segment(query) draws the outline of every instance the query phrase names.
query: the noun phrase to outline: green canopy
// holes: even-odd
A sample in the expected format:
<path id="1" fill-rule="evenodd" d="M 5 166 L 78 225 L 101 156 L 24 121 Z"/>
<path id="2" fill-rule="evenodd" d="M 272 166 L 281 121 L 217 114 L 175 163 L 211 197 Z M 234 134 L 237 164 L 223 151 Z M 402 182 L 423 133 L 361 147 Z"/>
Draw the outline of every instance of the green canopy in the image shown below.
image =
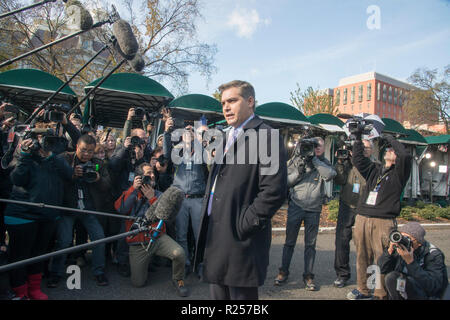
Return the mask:
<path id="1" fill-rule="evenodd" d="M 290 127 L 293 125 L 311 125 L 311 123 L 305 115 L 293 106 L 284 103 L 278 102 L 272 102 L 270 103 L 266 103 L 256 107 L 255 114 L 263 119 L 268 121 L 270 125 L 276 128 L 285 127 Z"/>
<path id="2" fill-rule="evenodd" d="M 344 127 L 344 122 L 343 122 L 338 118 L 330 114 L 322 113 L 317 113 L 319 114 L 312 115 L 307 117 L 309 121 L 313 124 L 319 125 L 319 126 L 328 131 L 333 132 L 344 132 L 343 125 Z"/>
<path id="3" fill-rule="evenodd" d="M 450 144 L 450 135 L 441 135 L 437 136 L 431 136 L 425 137 L 425 141 L 426 140 L 428 144 Z"/>
<path id="4" fill-rule="evenodd" d="M 398 140 L 401 142 L 403 142 L 408 144 L 423 145 L 427 146 L 427 142 L 426 140 L 420 133 L 415 130 L 411 129 L 405 129 L 405 130 L 408 135 L 407 137 L 403 137 Z"/>
<path id="5" fill-rule="evenodd" d="M 166 88 L 154 80 L 142 75 L 135 73 L 117 73 L 110 76 L 91 96 L 87 101 L 84 113 L 84 123 L 91 114 L 94 118 L 96 123 L 101 125 L 119 128 L 123 126 L 127 116 L 130 107 L 141 107 L 150 113 L 157 111 L 162 107 L 167 105 L 174 97 Z M 99 78 L 87 85 L 84 89 L 86 93 L 103 79 Z"/>
<path id="6" fill-rule="evenodd" d="M 7 100 L 20 107 L 27 113 L 32 112 L 36 106 L 44 101 L 60 88 L 64 83 L 63 81 L 48 73 L 35 69 L 15 69 L 0 73 L 0 90 L 3 100 Z M 76 94 L 67 84 L 63 89 L 50 103 L 66 104 L 70 105 L 77 100 Z"/>
<path id="7" fill-rule="evenodd" d="M 408 132 L 406 130 L 400 123 L 395 120 L 388 118 L 381 118 L 385 125 L 383 132 L 391 133 L 396 134 L 402 135 L 404 136 L 408 136 Z"/>
<path id="8" fill-rule="evenodd" d="M 221 103 L 217 100 L 209 96 L 201 94 L 189 94 L 177 98 L 171 101 L 168 106 L 172 111 L 172 115 L 176 117 L 180 117 L 186 120 L 199 120 L 202 115 L 205 115 L 209 122 L 216 122 L 222 120 L 223 116 Z"/>

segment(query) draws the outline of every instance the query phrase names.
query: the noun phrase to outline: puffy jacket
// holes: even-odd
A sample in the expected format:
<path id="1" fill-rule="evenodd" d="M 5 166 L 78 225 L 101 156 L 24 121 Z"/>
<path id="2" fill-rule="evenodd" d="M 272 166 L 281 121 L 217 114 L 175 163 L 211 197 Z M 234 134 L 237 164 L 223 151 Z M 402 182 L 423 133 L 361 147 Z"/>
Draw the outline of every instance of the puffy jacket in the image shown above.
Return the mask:
<path id="1" fill-rule="evenodd" d="M 323 157 L 313 157 L 311 164 L 305 166 L 303 173 L 299 173 L 297 167 L 293 166 L 288 166 L 288 177 L 289 197 L 296 205 L 300 206 L 303 210 L 316 212 L 320 212 L 326 196 L 324 186 L 325 181 L 328 181 L 332 179 L 336 176 L 336 171 L 330 162 L 322 156 Z"/>
<path id="2" fill-rule="evenodd" d="M 147 200 L 140 191 L 131 186 L 128 190 L 124 191 L 120 197 L 116 200 L 114 205 L 117 212 L 135 217 L 144 217 L 145 214 L 150 205 L 154 203 L 161 194 L 159 191 L 155 190 L 155 195 L 151 200 Z M 127 237 L 126 241 L 130 244 L 144 244 L 150 242 L 150 234 L 142 232 L 133 237 Z M 134 220 L 126 220 L 125 223 L 127 233 L 134 221 Z M 166 227 L 164 223 L 161 234 L 166 232 Z M 159 224 L 157 222 L 151 225 L 154 229 Z"/>
<path id="3" fill-rule="evenodd" d="M 64 181 L 72 181 L 73 170 L 61 155 L 52 155 L 46 158 L 42 158 L 34 154 L 21 153 L 14 169 L 11 173 L 11 180 L 14 185 L 12 190 L 10 199 L 59 206 L 63 205 L 64 187 Z M 60 211 L 48 208 L 40 208 L 16 204 L 8 204 L 4 215 L 14 217 L 33 220 L 53 220 L 60 216 Z"/>
<path id="4" fill-rule="evenodd" d="M 426 243 L 414 251 L 414 261 L 408 265 L 397 252 L 390 255 L 386 249 L 378 261 L 381 273 L 384 274 L 394 271 L 400 272 L 409 276 L 419 283 L 430 298 L 440 298 L 448 284 L 447 270 L 445 264 L 445 257 L 442 251 L 429 242 L 424 242 Z"/>

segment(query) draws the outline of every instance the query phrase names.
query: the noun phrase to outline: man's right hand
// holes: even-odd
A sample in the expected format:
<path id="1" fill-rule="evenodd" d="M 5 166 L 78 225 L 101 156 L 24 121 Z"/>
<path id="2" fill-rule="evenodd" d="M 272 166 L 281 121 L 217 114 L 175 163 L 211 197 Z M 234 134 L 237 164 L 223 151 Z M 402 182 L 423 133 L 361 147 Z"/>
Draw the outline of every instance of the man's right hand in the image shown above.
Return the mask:
<path id="1" fill-rule="evenodd" d="M 75 165 L 74 172 L 74 177 L 79 177 L 79 178 L 83 176 L 83 169 L 81 165 L 77 165 L 76 167 Z"/>
<path id="2" fill-rule="evenodd" d="M 140 189 L 142 185 L 142 178 L 141 176 L 137 176 L 134 178 L 133 187 L 133 188 L 137 190 L 138 189 Z"/>
<path id="3" fill-rule="evenodd" d="M 127 120 L 131 121 L 135 115 L 135 107 L 134 109 L 133 107 L 129 109 L 128 113 Z"/>
<path id="4" fill-rule="evenodd" d="M 172 117 L 169 117 L 165 123 L 165 132 L 169 132 L 174 125 L 174 121 Z"/>
<path id="5" fill-rule="evenodd" d="M 26 139 L 22 141 L 20 145 L 21 149 L 21 152 L 27 153 L 31 153 L 30 147 L 32 146 L 33 142 L 33 140 L 31 139 Z"/>
<path id="6" fill-rule="evenodd" d="M 124 141 L 124 144 L 123 144 L 125 148 L 128 148 L 131 144 L 131 137 L 126 137 Z"/>

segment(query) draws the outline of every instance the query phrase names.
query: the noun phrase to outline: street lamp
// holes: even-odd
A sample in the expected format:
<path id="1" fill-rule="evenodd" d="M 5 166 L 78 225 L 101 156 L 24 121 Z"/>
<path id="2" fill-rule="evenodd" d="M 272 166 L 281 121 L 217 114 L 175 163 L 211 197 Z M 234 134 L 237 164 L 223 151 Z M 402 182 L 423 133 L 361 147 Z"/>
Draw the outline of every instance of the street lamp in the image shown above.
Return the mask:
<path id="1" fill-rule="evenodd" d="M 429 189 L 430 197 L 430 202 L 433 203 L 432 192 L 433 181 L 434 169 L 436 167 L 436 163 L 435 161 L 431 161 L 430 163 L 431 171 L 429 172 L 430 174 L 430 191 Z"/>
<path id="2" fill-rule="evenodd" d="M 426 159 L 430 159 L 431 157 L 431 153 L 426 153 L 425 156 Z"/>

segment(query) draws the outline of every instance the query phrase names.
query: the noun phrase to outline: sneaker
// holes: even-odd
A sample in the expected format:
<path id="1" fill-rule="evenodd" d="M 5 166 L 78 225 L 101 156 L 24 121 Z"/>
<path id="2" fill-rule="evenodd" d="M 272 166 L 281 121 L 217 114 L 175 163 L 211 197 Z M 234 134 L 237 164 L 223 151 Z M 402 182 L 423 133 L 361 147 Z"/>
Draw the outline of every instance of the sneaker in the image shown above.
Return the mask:
<path id="1" fill-rule="evenodd" d="M 109 285 L 108 279 L 107 278 L 104 273 L 96 276 L 95 277 L 96 281 L 98 286 L 105 286 Z"/>
<path id="2" fill-rule="evenodd" d="M 189 295 L 189 291 L 186 287 L 183 280 L 172 280 L 172 282 L 176 289 L 179 296 L 182 297 L 186 297 Z"/>
<path id="3" fill-rule="evenodd" d="M 119 264 L 118 267 L 118 272 L 121 276 L 126 277 L 130 277 L 131 273 L 130 266 L 127 264 Z"/>
<path id="4" fill-rule="evenodd" d="M 49 279 L 47 281 L 47 287 L 50 288 L 57 288 L 61 280 L 61 277 L 57 275 L 50 275 Z"/>
<path id="5" fill-rule="evenodd" d="M 346 279 L 338 278 L 334 281 L 334 287 L 338 288 L 342 288 L 346 286 L 347 281 Z"/>
<path id="6" fill-rule="evenodd" d="M 352 300 L 372 300 L 372 296 L 370 295 L 365 295 L 361 293 L 358 289 L 354 289 L 354 290 L 348 293 L 347 295 L 347 299 Z"/>
<path id="7" fill-rule="evenodd" d="M 308 279 L 304 280 L 305 285 L 305 289 L 308 291 L 316 291 L 317 289 L 316 285 L 314 283 L 313 279 Z"/>
<path id="8" fill-rule="evenodd" d="M 288 273 L 285 272 L 280 270 L 278 275 L 277 276 L 274 281 L 274 285 L 281 285 L 285 283 L 287 281 L 288 277 Z"/>

